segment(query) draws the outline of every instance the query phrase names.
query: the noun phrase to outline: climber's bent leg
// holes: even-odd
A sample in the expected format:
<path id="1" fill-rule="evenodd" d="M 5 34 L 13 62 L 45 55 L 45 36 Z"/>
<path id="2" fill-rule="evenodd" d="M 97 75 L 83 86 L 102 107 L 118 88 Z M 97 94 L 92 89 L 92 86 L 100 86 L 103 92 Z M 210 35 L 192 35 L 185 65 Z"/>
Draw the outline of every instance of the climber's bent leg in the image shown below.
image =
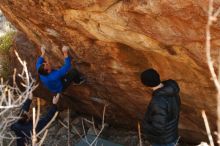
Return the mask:
<path id="1" fill-rule="evenodd" d="M 64 90 L 73 82 L 78 85 L 83 84 L 81 83 L 85 82 L 85 78 L 84 77 L 80 72 L 75 69 L 71 69 L 71 70 L 67 72 L 67 74 L 63 77 L 62 81 L 63 85 L 63 90 Z"/>

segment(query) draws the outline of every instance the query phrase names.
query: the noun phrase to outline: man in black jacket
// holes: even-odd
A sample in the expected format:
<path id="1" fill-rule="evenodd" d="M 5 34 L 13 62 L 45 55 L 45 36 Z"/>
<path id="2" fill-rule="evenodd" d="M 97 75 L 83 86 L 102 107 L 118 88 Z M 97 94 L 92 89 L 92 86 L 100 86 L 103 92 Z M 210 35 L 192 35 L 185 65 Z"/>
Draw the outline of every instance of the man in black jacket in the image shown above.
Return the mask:
<path id="1" fill-rule="evenodd" d="M 32 97 L 30 96 L 24 103 L 21 109 L 21 119 L 20 119 L 15 123 L 11 125 L 11 129 L 15 132 L 17 138 L 17 146 L 25 146 L 29 143 L 29 139 L 31 138 L 33 127 L 32 119 L 28 116 L 28 112 L 31 104 L 32 102 Z M 51 107 L 49 109 L 46 115 L 45 115 L 38 121 L 35 131 L 36 129 L 36 133 L 40 132 L 50 121 L 53 117 L 57 111 L 57 104 L 59 100 L 59 94 L 53 98 L 53 103 Z"/>
<path id="2" fill-rule="evenodd" d="M 141 73 L 141 80 L 144 85 L 153 89 L 152 99 L 151 100 L 146 111 L 142 125 L 144 133 L 147 137 L 147 138 L 153 146 L 174 146 L 177 144 L 178 138 L 178 125 L 179 119 L 180 105 L 181 103 L 179 95 L 179 89 L 180 91 L 178 84 L 173 80 L 168 80 L 161 82 L 159 74 L 153 69 L 148 69 Z"/>

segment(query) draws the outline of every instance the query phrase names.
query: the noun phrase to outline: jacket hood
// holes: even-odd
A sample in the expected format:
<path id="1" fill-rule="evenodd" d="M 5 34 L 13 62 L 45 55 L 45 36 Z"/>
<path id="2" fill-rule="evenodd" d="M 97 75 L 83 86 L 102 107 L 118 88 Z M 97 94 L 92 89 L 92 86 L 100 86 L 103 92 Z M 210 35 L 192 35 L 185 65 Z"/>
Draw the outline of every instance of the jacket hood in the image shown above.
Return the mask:
<path id="1" fill-rule="evenodd" d="M 177 95 L 179 93 L 180 89 L 176 81 L 170 79 L 170 80 L 163 81 L 162 84 L 164 85 L 163 87 L 158 89 L 153 92 L 153 96 L 170 96 Z"/>

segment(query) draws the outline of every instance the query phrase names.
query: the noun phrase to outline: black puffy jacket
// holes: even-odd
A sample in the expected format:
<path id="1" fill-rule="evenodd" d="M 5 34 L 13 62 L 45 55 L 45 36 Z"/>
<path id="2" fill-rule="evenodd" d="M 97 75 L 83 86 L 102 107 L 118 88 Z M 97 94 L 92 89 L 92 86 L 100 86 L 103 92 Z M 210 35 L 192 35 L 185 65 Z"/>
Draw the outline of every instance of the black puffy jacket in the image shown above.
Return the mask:
<path id="1" fill-rule="evenodd" d="M 151 143 L 160 144 L 167 144 L 173 142 L 178 139 L 178 125 L 180 108 L 181 100 L 180 102 L 179 91 L 180 90 L 178 84 L 173 80 L 167 80 L 163 82 L 162 82 L 164 86 L 163 87 L 158 89 L 153 92 L 152 98 L 148 106 L 142 125 L 144 132 L 144 133 L 147 137 L 147 138 Z"/>

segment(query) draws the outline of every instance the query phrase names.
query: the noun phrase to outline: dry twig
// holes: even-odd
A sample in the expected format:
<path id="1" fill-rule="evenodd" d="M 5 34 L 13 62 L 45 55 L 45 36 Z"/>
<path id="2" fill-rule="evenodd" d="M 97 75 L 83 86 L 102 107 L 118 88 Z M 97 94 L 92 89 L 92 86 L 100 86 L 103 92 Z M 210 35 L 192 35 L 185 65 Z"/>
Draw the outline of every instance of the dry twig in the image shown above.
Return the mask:
<path id="1" fill-rule="evenodd" d="M 4 139 L 10 140 L 12 141 L 8 144 L 11 145 L 13 141 L 18 138 L 13 136 L 10 132 L 9 127 L 16 121 L 20 118 L 20 116 L 16 114 L 19 112 L 19 107 L 21 107 L 24 102 L 28 97 L 32 96 L 32 92 L 36 89 L 38 85 L 35 84 L 35 79 L 33 79 L 31 75 L 28 71 L 27 66 L 25 61 L 21 60 L 21 59 L 16 51 L 15 53 L 18 60 L 22 66 L 22 72 L 18 75 L 16 69 L 14 69 L 13 81 L 13 85 L 9 85 L 8 82 L 4 82 L 2 78 L 1 77 L 0 86 L 0 145 L 4 145 L 3 144 Z M 21 85 L 25 88 L 21 90 L 17 84 L 16 76 L 20 77 L 21 81 Z"/>
<path id="2" fill-rule="evenodd" d="M 214 146 L 214 142 L 212 137 L 211 132 L 208 121 L 207 117 L 204 110 L 202 110 L 202 116 L 205 124 L 207 135 L 208 133 L 209 143 L 210 141 L 210 146 Z"/>
<path id="3" fill-rule="evenodd" d="M 214 83 L 217 90 L 217 121 L 218 133 L 220 133 L 220 76 L 219 76 L 215 73 L 215 69 L 211 54 L 211 27 L 213 23 L 213 22 L 217 20 L 217 16 L 218 16 L 220 12 L 220 8 L 217 9 L 215 13 L 214 11 L 213 2 L 213 0 L 209 0 L 208 12 L 208 16 L 206 28 L 206 43 L 205 47 L 206 53 L 207 62 L 212 78 Z M 220 70 L 220 65 L 219 67 L 219 72 Z M 218 136 L 218 140 L 219 142 L 219 138 Z M 211 141 L 210 144 L 212 143 Z"/>

